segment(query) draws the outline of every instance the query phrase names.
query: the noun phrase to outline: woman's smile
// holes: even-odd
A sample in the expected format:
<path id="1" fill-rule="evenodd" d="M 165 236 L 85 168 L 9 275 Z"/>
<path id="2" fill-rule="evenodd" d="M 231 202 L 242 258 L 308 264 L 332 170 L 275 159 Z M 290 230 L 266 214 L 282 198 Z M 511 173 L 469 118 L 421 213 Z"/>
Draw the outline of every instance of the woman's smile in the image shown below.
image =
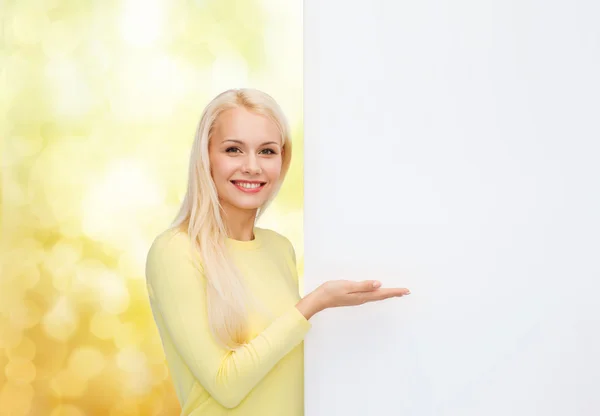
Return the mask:
<path id="1" fill-rule="evenodd" d="M 266 183 L 267 182 L 245 181 L 231 181 L 232 184 L 239 190 L 246 193 L 257 193 L 261 191 L 264 187 Z"/>

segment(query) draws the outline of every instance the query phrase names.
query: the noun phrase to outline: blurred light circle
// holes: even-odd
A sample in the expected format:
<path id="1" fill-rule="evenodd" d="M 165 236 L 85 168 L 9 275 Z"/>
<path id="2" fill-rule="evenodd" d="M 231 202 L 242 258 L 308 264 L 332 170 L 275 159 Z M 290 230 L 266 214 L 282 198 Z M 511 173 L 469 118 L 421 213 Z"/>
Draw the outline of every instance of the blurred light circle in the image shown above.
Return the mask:
<path id="1" fill-rule="evenodd" d="M 78 407 L 74 405 L 70 404 L 61 404 L 54 408 L 50 414 L 50 416 L 86 416 L 86 413 Z"/>
<path id="2" fill-rule="evenodd" d="M 138 347 L 142 342 L 144 334 L 138 329 L 134 323 L 130 322 L 126 322 L 121 325 L 113 335 L 115 344 L 117 348 L 121 350 L 132 347 Z"/>
<path id="3" fill-rule="evenodd" d="M 87 380 L 99 374 L 105 366 L 105 358 L 102 352 L 93 347 L 77 347 L 72 353 L 69 358 L 68 369 L 78 376 L 78 378 Z"/>
<path id="4" fill-rule="evenodd" d="M 110 410 L 109 416 L 136 416 L 140 415 L 138 405 L 133 401 L 122 401 L 114 403 Z"/>
<path id="5" fill-rule="evenodd" d="M 120 369 L 126 372 L 139 372 L 146 368 L 147 364 L 147 359 L 145 353 L 137 349 L 128 347 L 118 352 L 116 358 L 116 363 Z"/>
<path id="6" fill-rule="evenodd" d="M 20 358 L 27 360 L 33 360 L 36 354 L 36 346 L 34 342 L 28 337 L 24 336 L 19 344 L 15 347 L 6 349 L 6 355 L 9 359 L 13 359 Z"/>
<path id="7" fill-rule="evenodd" d="M 225 90 L 232 87 L 239 87 L 247 85 L 248 81 L 248 66 L 246 61 L 240 53 L 234 50 L 224 50 L 218 52 L 212 67 L 213 76 L 212 90 L 214 94 Z"/>
<path id="8" fill-rule="evenodd" d="M 100 287 L 105 275 L 110 272 L 102 261 L 94 258 L 87 258 L 82 260 L 75 266 L 70 289 L 71 299 L 81 305 L 91 304 L 95 307 L 99 307 L 103 297 L 103 293 Z"/>
<path id="9" fill-rule="evenodd" d="M 10 381 L 5 383 L 1 386 L 0 397 L 0 410 L 2 410 L 2 415 L 28 415 L 30 410 L 32 400 L 34 396 L 34 388 L 29 384 L 16 384 Z"/>
<path id="10" fill-rule="evenodd" d="M 153 378 L 153 383 L 156 384 L 160 384 L 165 380 L 167 379 L 169 375 L 169 371 L 167 365 L 164 363 L 157 363 L 159 364 L 154 364 L 151 366 L 151 370 Z"/>
<path id="11" fill-rule="evenodd" d="M 22 270 L 19 278 L 21 281 L 24 289 L 30 289 L 36 286 L 40 279 L 40 273 L 39 269 L 37 265 L 31 264 L 25 264 Z"/>
<path id="12" fill-rule="evenodd" d="M 13 18 L 10 20 L 9 33 L 13 35 L 9 38 L 16 44 L 25 45 L 35 45 L 41 42 L 49 25 L 49 19 L 44 13 L 30 6 L 29 10 L 24 6 L 16 9 L 16 12 L 8 16 Z"/>
<path id="13" fill-rule="evenodd" d="M 73 398 L 81 397 L 87 388 L 87 381 L 79 378 L 76 373 L 73 372 L 68 368 L 58 372 L 50 381 L 50 387 L 53 394 L 58 397 Z"/>
<path id="14" fill-rule="evenodd" d="M 17 327 L 25 329 L 28 329 L 38 324 L 41 318 L 43 312 L 41 307 L 35 302 L 29 299 L 25 299 L 10 311 L 10 318 L 12 323 Z"/>
<path id="15" fill-rule="evenodd" d="M 13 326 L 9 321 L 5 319 L 0 315 L 0 348 L 13 348 L 19 345 L 22 339 L 22 330 Z"/>
<path id="16" fill-rule="evenodd" d="M 64 240 L 59 240 L 47 254 L 44 263 L 46 268 L 50 270 L 52 274 L 52 280 L 54 288 L 62 292 L 70 291 L 72 278 L 75 270 L 75 266 L 81 258 L 82 252 L 82 248 L 81 244 Z"/>
<path id="17" fill-rule="evenodd" d="M 94 93 L 88 75 L 80 60 L 72 59 L 68 57 L 57 57 L 50 60 L 46 67 L 46 82 L 53 100 L 51 109 L 53 115 L 57 118 L 65 120 L 81 118 L 89 114 L 89 113 L 97 101 L 97 97 Z M 78 163 L 80 160 L 68 160 L 69 163 L 73 162 Z"/>
<path id="18" fill-rule="evenodd" d="M 148 398 L 145 399 L 143 404 L 145 408 L 149 410 L 143 414 L 156 416 L 165 414 L 164 404 L 165 400 L 164 389 L 160 386 L 155 386 L 152 390 Z"/>
<path id="19" fill-rule="evenodd" d="M 15 384 L 23 384 L 32 382 L 35 378 L 36 374 L 36 369 L 34 364 L 30 360 L 22 358 L 16 357 L 9 361 L 5 368 L 5 373 L 7 380 L 8 380 Z"/>
<path id="20" fill-rule="evenodd" d="M 25 293 L 25 289 L 23 289 L 17 279 L 8 280 L 8 279 L 3 282 L 4 290 L 0 290 L 0 311 L 2 315 L 7 316 L 7 325 L 9 322 L 14 329 L 22 329 L 22 327 L 13 323 L 10 319 L 11 311 L 18 307 Z M 2 333 L 2 329 L 0 326 L 0 334 Z M 0 345 L 2 345 L 2 340 L 0 340 Z"/>
<path id="21" fill-rule="evenodd" d="M 3 74 L 1 71 L 0 73 L 7 80 L 13 80 L 16 82 L 3 82 L 2 99 L 6 105 L 6 108 L 10 108 L 13 101 L 18 99 L 24 83 L 22 77 L 27 75 L 30 70 L 31 64 L 23 53 L 13 53 L 12 55 L 6 56 L 2 63 L 3 67 Z M 13 165 L 12 161 L 8 158 L 2 158 L 2 166 L 8 167 Z M 3 146 L 8 146 L 8 144 L 15 139 L 9 136 L 9 140 L 4 140 Z M 3 189 L 3 191 L 8 191 L 8 189 Z M 17 160 L 17 164 L 21 161 Z M 11 182 L 8 180 L 7 184 Z"/>
<path id="22" fill-rule="evenodd" d="M 18 136 L 11 136 L 5 142 L 3 151 L 5 156 L 2 160 L 2 166 L 6 168 L 21 165 L 27 166 L 30 163 L 32 158 L 42 150 L 43 146 L 43 142 L 41 137 L 31 136 L 26 137 Z M 23 201 L 23 195 L 19 195 L 19 201 L 15 201 L 11 199 L 11 204 L 16 202 L 20 205 Z M 21 74 L 14 74 L 11 76 L 23 76 L 22 72 Z M 2 65 L 3 61 L 0 61 L 0 65 Z M 7 64 L 11 61 L 7 60 Z"/>
<path id="23" fill-rule="evenodd" d="M 47 337 L 42 333 L 35 338 L 36 346 L 36 353 L 35 360 L 37 375 L 38 380 L 49 380 L 59 371 L 63 368 L 71 347 L 66 344 Z"/>
<path id="24" fill-rule="evenodd" d="M 132 279 L 138 279 L 143 280 L 145 277 L 145 264 L 148 246 L 146 241 L 138 241 L 138 243 L 131 247 L 129 251 L 123 253 L 119 258 L 118 270 L 122 275 Z"/>
<path id="25" fill-rule="evenodd" d="M 122 2 L 120 27 L 120 32 L 122 40 L 131 47 L 146 48 L 151 46 L 160 39 L 164 29 L 164 20 L 167 15 L 165 12 L 165 3 L 160 0 L 126 0 Z"/>
<path id="26" fill-rule="evenodd" d="M 90 332 L 100 339 L 106 340 L 111 338 L 118 330 L 121 325 L 121 322 L 117 316 L 113 314 L 103 311 L 97 311 L 93 316 L 90 322 Z"/>
<path id="27" fill-rule="evenodd" d="M 84 191 L 89 177 L 93 171 L 93 163 L 90 159 L 90 147 L 85 137 L 62 136 L 59 140 L 49 140 L 45 149 L 31 166 L 28 184 L 32 194 L 28 209 L 39 218 L 42 226 L 47 227 L 54 227 L 58 224 L 81 216 L 80 205 L 81 195 Z M 65 84 L 56 88 L 70 89 L 71 76 L 66 69 L 56 68 L 58 75 Z M 68 96 L 59 95 L 61 99 L 69 100 Z M 55 102 L 52 108 L 58 108 Z"/>
<path id="28" fill-rule="evenodd" d="M 79 34 L 80 28 L 76 27 L 72 21 L 64 20 L 58 20 L 56 21 L 52 21 L 47 28 L 44 39 L 42 41 L 42 47 L 46 55 L 51 58 L 59 57 L 67 55 L 73 52 L 77 46 L 81 43 L 82 38 Z"/>
<path id="29" fill-rule="evenodd" d="M 147 334 L 146 342 L 143 345 L 143 349 L 146 353 L 148 357 L 149 362 L 156 364 L 160 364 L 165 362 L 165 356 L 163 347 L 157 329 L 152 332 Z"/>
<path id="30" fill-rule="evenodd" d="M 151 207 L 157 207 L 164 203 L 164 197 L 162 189 L 158 187 L 153 179 L 153 170 L 139 160 L 131 158 L 120 158 L 110 162 L 100 180 L 93 181 L 88 188 L 81 202 L 82 224 L 84 233 L 92 238 L 110 243 L 113 247 L 128 251 L 137 238 L 137 223 L 132 223 L 132 218 L 138 218 L 140 214 Z"/>
<path id="31" fill-rule="evenodd" d="M 79 325 L 78 317 L 70 299 L 66 296 L 62 295 L 56 302 L 49 312 L 44 316 L 42 320 L 44 331 L 50 336 L 58 340 L 65 341 L 71 337 Z"/>
<path id="32" fill-rule="evenodd" d="M 127 382 L 125 385 L 129 393 L 135 396 L 142 396 L 146 395 L 150 393 L 153 387 L 153 381 L 151 372 L 148 368 L 144 368 L 142 371 L 135 373 L 130 373 L 126 376 Z"/>
<path id="33" fill-rule="evenodd" d="M 110 313 L 119 314 L 125 312 L 129 306 L 130 300 L 129 292 L 122 277 L 112 272 L 104 272 L 96 282 L 96 290 L 100 297 L 100 302 L 103 309 Z"/>

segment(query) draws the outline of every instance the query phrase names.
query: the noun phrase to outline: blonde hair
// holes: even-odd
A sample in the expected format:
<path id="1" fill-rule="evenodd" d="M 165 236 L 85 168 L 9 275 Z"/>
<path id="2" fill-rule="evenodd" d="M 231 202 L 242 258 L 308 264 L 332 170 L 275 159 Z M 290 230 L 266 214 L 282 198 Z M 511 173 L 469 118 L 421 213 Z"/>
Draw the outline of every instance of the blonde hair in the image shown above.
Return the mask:
<path id="1" fill-rule="evenodd" d="M 187 191 L 171 228 L 177 228 L 187 232 L 193 246 L 199 255 L 200 267 L 207 282 L 207 303 L 209 324 L 214 337 L 224 348 L 233 349 L 245 343 L 248 336 L 249 315 L 248 302 L 255 300 L 244 284 L 239 271 L 232 262 L 225 243 L 227 235 L 225 225 L 221 215 L 221 204 L 212 178 L 209 156 L 209 142 L 214 132 L 214 126 L 220 114 L 227 110 L 242 107 L 257 114 L 267 116 L 275 123 L 281 135 L 283 149 L 281 174 L 278 182 L 268 200 L 258 209 L 255 221 L 259 219 L 278 193 L 289 168 L 292 153 L 289 126 L 283 111 L 273 98 L 264 92 L 254 89 L 243 88 L 227 90 L 214 98 L 205 108 L 197 127 L 189 161 L 188 180 Z"/>

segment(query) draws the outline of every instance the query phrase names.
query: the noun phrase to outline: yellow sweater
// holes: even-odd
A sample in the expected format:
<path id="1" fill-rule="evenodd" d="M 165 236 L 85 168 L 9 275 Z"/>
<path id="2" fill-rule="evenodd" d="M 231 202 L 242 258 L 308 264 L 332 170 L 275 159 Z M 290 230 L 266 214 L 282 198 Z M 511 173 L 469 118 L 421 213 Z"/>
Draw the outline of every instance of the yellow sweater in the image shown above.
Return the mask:
<path id="1" fill-rule="evenodd" d="M 312 325 L 295 306 L 300 297 L 294 248 L 288 239 L 275 231 L 254 227 L 255 240 L 249 241 L 226 239 L 235 263 L 246 279 L 248 286 L 273 313 L 275 318 L 271 321 L 253 313 L 251 329 L 251 341 L 231 353 L 217 344 L 209 330 L 206 306 L 206 278 L 192 262 L 192 256 L 196 256 L 186 234 L 176 230 L 166 230 L 155 239 L 148 253 L 146 265 L 146 280 L 151 308 L 160 335 L 168 366 L 182 410 L 181 415 L 303 416 L 304 412 L 304 337 Z"/>

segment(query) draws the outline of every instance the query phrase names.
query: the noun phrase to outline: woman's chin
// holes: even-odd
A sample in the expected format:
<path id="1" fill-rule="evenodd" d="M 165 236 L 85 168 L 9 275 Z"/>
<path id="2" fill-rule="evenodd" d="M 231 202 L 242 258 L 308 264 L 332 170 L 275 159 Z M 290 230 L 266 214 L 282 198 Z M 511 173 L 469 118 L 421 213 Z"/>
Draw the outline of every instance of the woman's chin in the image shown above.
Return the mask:
<path id="1" fill-rule="evenodd" d="M 248 199 L 242 200 L 238 199 L 231 201 L 230 202 L 230 206 L 231 205 L 237 209 L 244 210 L 255 210 L 259 208 L 263 205 L 265 201 L 264 202 L 262 198 L 257 198 L 253 200 L 249 200 L 249 197 Z"/>

